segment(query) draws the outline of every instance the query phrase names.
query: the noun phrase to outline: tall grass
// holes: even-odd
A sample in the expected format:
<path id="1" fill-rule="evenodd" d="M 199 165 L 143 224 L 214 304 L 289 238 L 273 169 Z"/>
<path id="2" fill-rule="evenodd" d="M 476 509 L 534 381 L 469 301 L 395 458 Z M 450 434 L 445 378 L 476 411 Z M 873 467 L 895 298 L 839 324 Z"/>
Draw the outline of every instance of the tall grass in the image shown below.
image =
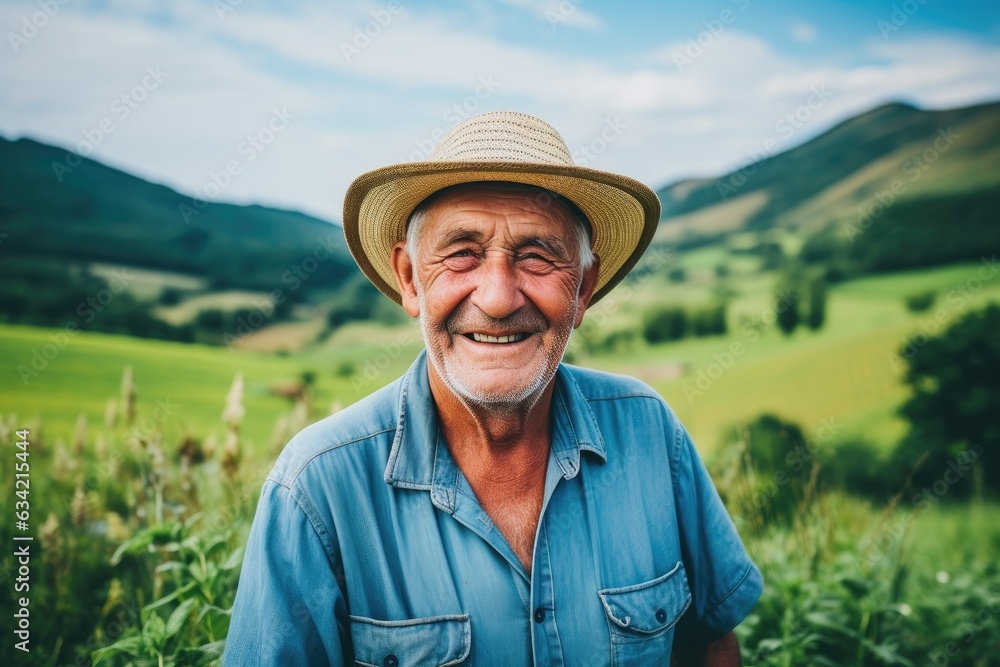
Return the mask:
<path id="1" fill-rule="evenodd" d="M 0 440 L 10 461 L 14 429 L 31 430 L 32 528 L 37 537 L 32 569 L 32 661 L 39 665 L 216 665 L 221 660 L 245 541 L 259 489 L 275 455 L 291 433 L 318 417 L 305 397 L 275 424 L 274 448 L 260 455 L 241 447 L 240 430 L 245 416 L 242 377 L 236 376 L 227 396 L 218 396 L 219 421 L 227 433 L 222 443 L 189 435 L 167 442 L 161 429 L 169 405 L 137 411 L 136 378 L 126 369 L 120 395 L 109 399 L 102 425 L 79 419 L 69 443 L 49 434 L 41 423 L 21 423 L 14 414 L 0 417 Z M 715 462 L 713 475 L 765 580 L 765 592 L 758 606 L 738 629 L 747 665 L 909 665 L 985 666 L 998 664 L 1000 653 L 1000 508 L 991 502 L 941 503 L 909 520 L 905 503 L 881 507 L 838 491 L 817 489 L 815 467 L 777 496 L 758 502 L 760 478 L 745 455 L 739 451 Z M 6 554 L 0 568 L 2 614 L 12 607 L 14 561 Z M 13 498 L 13 480 L 5 475 L 0 487 L 4 498 Z M 5 641 L 3 665 L 19 658 Z M 11 526 L 0 523 L 0 539 L 10 544 Z"/>
<path id="2" fill-rule="evenodd" d="M 776 491 L 761 492 L 765 483 L 744 451 L 737 450 L 732 456 L 716 458 L 714 474 L 729 510 L 734 514 L 751 556 L 763 572 L 766 586 L 759 604 L 737 631 L 744 647 L 746 664 L 775 666 L 818 665 L 988 666 L 1000 664 L 1000 506 L 990 502 L 949 503 L 942 497 L 936 505 L 908 505 L 916 490 L 905 488 L 883 508 L 837 489 L 820 490 L 821 462 L 801 471 L 801 484 L 787 482 Z"/>

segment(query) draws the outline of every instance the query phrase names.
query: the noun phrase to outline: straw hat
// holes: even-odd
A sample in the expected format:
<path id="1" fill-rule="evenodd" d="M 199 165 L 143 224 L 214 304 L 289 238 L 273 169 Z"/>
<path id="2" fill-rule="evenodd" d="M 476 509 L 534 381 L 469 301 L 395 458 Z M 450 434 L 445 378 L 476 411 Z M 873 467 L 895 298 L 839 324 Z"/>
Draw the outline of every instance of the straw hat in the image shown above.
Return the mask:
<path id="1" fill-rule="evenodd" d="M 492 112 L 473 116 L 457 125 L 444 136 L 427 161 L 390 165 L 360 175 L 350 186 L 345 197 L 343 221 L 346 239 L 353 257 L 370 281 L 397 304 L 401 301 L 390 265 L 391 248 L 405 237 L 405 227 L 409 217 L 418 204 L 434 192 L 456 184 L 481 181 L 503 181 L 538 186 L 557 193 L 573 202 L 586 216 L 592 228 L 592 249 L 600 258 L 599 277 L 591 305 L 607 294 L 633 267 L 649 243 L 657 227 L 661 205 L 654 191 L 636 180 L 624 176 L 575 165 L 564 140 L 552 126 L 532 116 L 515 112 Z"/>

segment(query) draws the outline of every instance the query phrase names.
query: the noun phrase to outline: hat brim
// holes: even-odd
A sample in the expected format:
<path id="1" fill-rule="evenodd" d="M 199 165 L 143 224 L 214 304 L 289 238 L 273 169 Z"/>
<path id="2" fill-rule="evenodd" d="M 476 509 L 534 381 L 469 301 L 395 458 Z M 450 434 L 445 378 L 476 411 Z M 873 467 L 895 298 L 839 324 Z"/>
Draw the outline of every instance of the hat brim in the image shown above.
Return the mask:
<path id="1" fill-rule="evenodd" d="M 474 161 L 470 162 L 420 162 L 391 165 L 362 174 L 350 186 L 345 197 L 343 222 L 347 243 L 355 260 L 368 279 L 384 294 L 397 303 L 402 302 L 391 268 L 391 250 L 396 243 L 405 239 L 405 228 L 410 215 L 419 203 L 438 190 L 457 184 L 484 181 L 501 181 L 538 186 L 557 193 L 575 203 L 587 217 L 591 225 L 593 250 L 600 258 L 599 275 L 591 304 L 596 303 L 620 282 L 634 266 L 651 241 L 659 221 L 660 203 L 655 193 L 645 185 L 631 178 L 585 167 L 535 163 Z"/>

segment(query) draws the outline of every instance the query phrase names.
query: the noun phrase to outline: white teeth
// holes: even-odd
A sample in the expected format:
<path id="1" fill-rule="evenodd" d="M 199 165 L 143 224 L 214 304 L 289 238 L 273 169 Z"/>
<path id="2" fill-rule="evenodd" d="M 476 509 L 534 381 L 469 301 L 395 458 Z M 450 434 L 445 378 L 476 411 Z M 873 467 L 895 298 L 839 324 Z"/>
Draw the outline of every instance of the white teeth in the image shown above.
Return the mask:
<path id="1" fill-rule="evenodd" d="M 517 342 L 524 338 L 524 334 L 514 334 L 496 337 L 477 333 L 472 334 L 474 340 L 478 342 L 493 343 L 501 343 L 499 344 Z"/>

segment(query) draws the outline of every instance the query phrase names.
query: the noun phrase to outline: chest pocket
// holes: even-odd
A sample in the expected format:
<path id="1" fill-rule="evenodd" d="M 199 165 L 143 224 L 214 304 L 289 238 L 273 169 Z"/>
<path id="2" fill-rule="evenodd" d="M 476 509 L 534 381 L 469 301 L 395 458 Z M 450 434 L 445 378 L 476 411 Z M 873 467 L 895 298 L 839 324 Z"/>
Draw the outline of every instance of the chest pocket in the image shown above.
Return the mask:
<path id="1" fill-rule="evenodd" d="M 618 665 L 645 664 L 668 664 L 675 625 L 690 605 L 691 597 L 685 570 L 682 563 L 678 562 L 670 572 L 650 581 L 624 587 L 603 589 L 598 592 L 606 613 L 611 636 L 613 664 Z"/>
<path id="2" fill-rule="evenodd" d="M 468 614 L 462 614 L 397 621 L 385 621 L 351 615 L 351 634 L 356 664 L 371 667 L 406 667 L 418 665 L 431 665 L 441 667 L 459 664 L 468 657 L 471 647 L 471 627 Z"/>

